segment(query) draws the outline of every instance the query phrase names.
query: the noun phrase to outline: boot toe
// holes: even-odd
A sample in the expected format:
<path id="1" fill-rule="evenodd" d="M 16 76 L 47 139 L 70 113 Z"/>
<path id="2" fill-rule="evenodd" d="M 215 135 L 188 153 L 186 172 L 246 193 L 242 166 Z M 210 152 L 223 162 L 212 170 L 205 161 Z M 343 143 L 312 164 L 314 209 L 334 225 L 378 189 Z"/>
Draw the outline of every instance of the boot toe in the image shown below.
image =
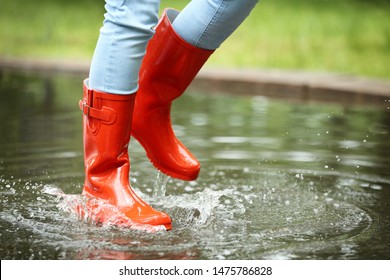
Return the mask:
<path id="1" fill-rule="evenodd" d="M 149 209 L 129 209 L 123 208 L 119 210 L 123 213 L 130 219 L 136 223 L 141 224 L 145 224 L 153 226 L 164 226 L 167 230 L 172 229 L 172 222 L 170 217 L 167 213 L 157 211 L 150 207 Z"/>

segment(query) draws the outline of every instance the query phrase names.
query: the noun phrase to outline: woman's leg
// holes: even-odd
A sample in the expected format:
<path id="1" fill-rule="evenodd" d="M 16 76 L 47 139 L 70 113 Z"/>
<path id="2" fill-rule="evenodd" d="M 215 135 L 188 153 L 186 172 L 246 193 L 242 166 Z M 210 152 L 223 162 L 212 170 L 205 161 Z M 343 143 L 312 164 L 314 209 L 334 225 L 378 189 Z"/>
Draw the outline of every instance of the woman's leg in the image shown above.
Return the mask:
<path id="1" fill-rule="evenodd" d="M 155 210 L 139 197 L 131 188 L 129 180 L 130 164 L 128 152 L 128 146 L 131 134 L 133 112 L 136 94 L 129 94 L 137 91 L 140 65 L 145 53 L 146 45 L 154 32 L 152 28 L 156 24 L 159 0 L 106 0 L 106 8 L 107 12 L 94 55 L 90 73 L 90 80 L 85 82 L 83 87 L 84 91 L 83 98 L 79 104 L 83 114 L 83 132 L 85 175 L 83 193 L 88 199 L 84 205 L 77 210 L 84 219 L 90 219 L 98 224 L 107 222 L 119 226 L 131 227 L 136 224 L 149 227 L 150 226 L 163 226 L 168 230 L 172 228 L 171 218 L 165 213 Z M 102 207 L 95 198 L 99 198 L 115 206 L 116 211 L 109 207 Z M 117 209 L 121 214 L 117 215 Z"/>
<path id="2" fill-rule="evenodd" d="M 106 0 L 105 8 L 106 12 L 103 26 L 100 31 L 100 35 L 95 50 L 92 61 L 89 78 L 89 84 L 90 88 L 105 92 L 120 94 L 128 94 L 136 92 L 138 88 L 138 78 L 140 66 L 145 53 L 146 45 L 154 33 L 153 27 L 157 24 L 160 0 Z"/>
<path id="3" fill-rule="evenodd" d="M 187 42 L 192 45 L 203 49 L 214 50 L 218 48 L 237 28 L 246 18 L 259 0 L 192 0 L 177 17 L 173 23 L 174 30 Z"/>

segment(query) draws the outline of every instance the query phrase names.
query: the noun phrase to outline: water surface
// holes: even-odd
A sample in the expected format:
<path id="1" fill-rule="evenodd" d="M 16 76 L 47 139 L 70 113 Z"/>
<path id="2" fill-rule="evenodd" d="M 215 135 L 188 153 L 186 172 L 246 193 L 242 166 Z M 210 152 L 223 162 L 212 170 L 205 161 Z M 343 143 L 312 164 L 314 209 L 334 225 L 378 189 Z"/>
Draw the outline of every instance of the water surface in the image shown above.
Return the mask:
<path id="1" fill-rule="evenodd" d="M 84 178 L 82 152 L 81 113 L 78 109 L 82 77 L 54 75 L 48 76 L 0 73 L 0 194 L 0 259 L 388 259 L 390 255 L 390 110 L 371 106 L 359 107 L 330 104 L 300 104 L 257 97 L 220 95 L 190 90 L 174 104 L 172 116 L 176 133 L 198 158 L 203 166 L 198 181 L 187 182 L 159 176 L 147 159 L 141 146 L 133 139 L 130 144 L 131 170 L 131 183 L 138 194 L 157 208 L 170 214 L 173 220 L 173 231 L 148 233 L 139 228 L 118 228 L 107 225 L 99 227 L 79 219 L 70 209 L 73 204 L 84 200 L 80 195 Z"/>

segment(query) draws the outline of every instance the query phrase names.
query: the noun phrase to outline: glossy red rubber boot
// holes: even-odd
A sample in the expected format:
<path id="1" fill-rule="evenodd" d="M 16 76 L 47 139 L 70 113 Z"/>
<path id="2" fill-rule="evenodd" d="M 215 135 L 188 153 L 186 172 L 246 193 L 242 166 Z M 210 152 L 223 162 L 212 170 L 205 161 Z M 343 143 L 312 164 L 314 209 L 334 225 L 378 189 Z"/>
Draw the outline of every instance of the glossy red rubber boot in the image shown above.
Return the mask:
<path id="1" fill-rule="evenodd" d="M 136 94 L 124 95 L 119 95 L 111 94 L 89 89 L 85 79 L 83 89 L 83 98 L 80 102 L 80 108 L 83 113 L 83 132 L 84 150 L 85 180 L 83 194 L 91 198 L 99 198 L 117 207 L 120 212 L 137 224 L 156 226 L 163 225 L 168 230 L 172 228 L 170 217 L 166 214 L 155 210 L 140 198 L 132 189 L 129 182 L 130 163 L 128 153 L 128 146 L 130 139 L 132 120 L 133 107 Z M 99 211 L 99 207 L 91 202 L 85 207 L 90 211 L 95 211 L 94 215 L 96 223 L 103 222 L 110 219 L 113 212 L 106 208 Z"/>
<path id="2" fill-rule="evenodd" d="M 164 13 L 156 27 L 155 35 L 149 42 L 140 72 L 139 90 L 136 98 L 133 119 L 132 135 L 141 143 L 154 166 L 162 172 L 172 177 L 184 180 L 195 180 L 198 176 L 200 169 L 200 164 L 193 154 L 178 140 L 172 128 L 170 113 L 172 101 L 181 96 L 209 57 L 214 51 L 200 49 L 189 44 L 179 37 L 173 29 L 171 23 L 179 12 L 168 8 Z"/>

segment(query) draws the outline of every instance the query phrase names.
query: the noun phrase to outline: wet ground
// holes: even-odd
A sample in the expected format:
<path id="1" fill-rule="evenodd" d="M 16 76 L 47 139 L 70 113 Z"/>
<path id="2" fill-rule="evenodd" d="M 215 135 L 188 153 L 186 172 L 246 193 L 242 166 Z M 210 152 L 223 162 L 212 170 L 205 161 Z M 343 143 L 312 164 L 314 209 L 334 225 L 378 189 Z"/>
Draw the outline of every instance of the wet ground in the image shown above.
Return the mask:
<path id="1" fill-rule="evenodd" d="M 70 207 L 84 199 L 80 196 L 84 176 L 82 152 L 81 113 L 78 109 L 82 77 L 58 75 L 36 76 L 2 72 L 0 76 L 0 194 L 0 259 L 390 259 L 390 101 L 389 107 L 351 106 L 332 104 L 307 104 L 291 103 L 259 97 L 219 95 L 191 90 L 174 104 L 173 117 L 176 133 L 198 158 L 203 165 L 198 181 L 188 182 L 166 178 L 157 173 L 147 159 L 141 146 L 133 139 L 130 146 L 132 185 L 138 194 L 157 208 L 170 214 L 174 221 L 172 231 L 148 232 L 138 228 L 122 229 L 106 225 L 99 227 L 78 219 Z"/>

